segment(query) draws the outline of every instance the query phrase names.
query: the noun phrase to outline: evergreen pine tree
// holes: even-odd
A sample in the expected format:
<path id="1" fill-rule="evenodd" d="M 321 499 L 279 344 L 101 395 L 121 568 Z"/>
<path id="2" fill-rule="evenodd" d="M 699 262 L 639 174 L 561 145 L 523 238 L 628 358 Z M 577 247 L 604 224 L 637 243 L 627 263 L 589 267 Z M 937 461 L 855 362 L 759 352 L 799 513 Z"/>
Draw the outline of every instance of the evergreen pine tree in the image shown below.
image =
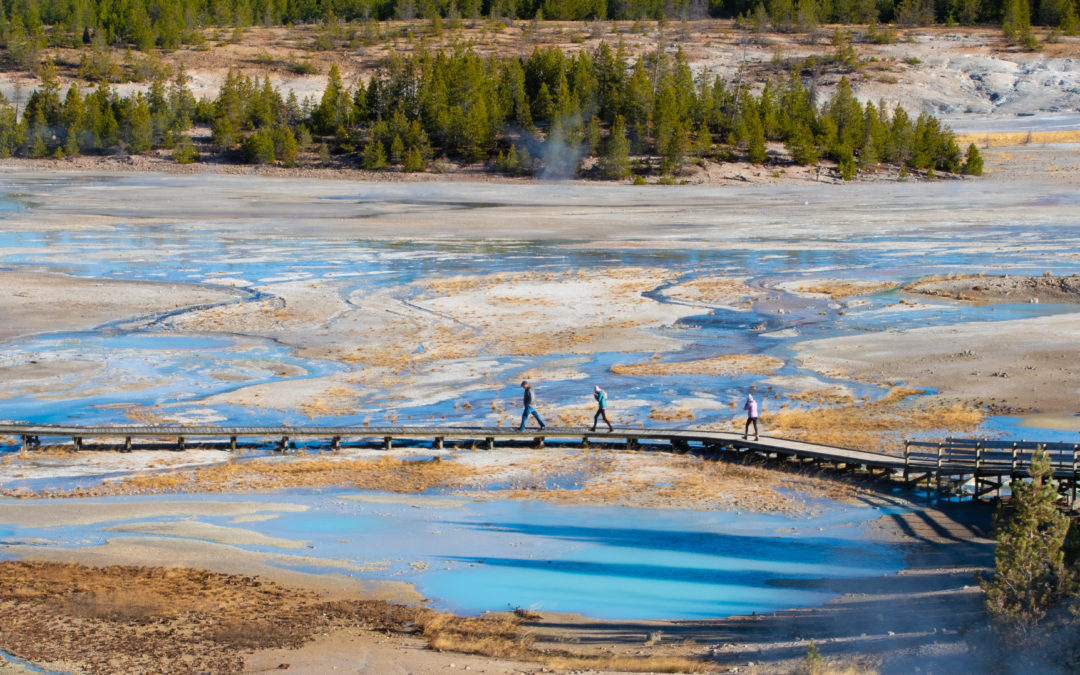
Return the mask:
<path id="1" fill-rule="evenodd" d="M 968 148 L 962 171 L 967 175 L 980 176 L 983 174 L 983 160 L 979 151 L 975 144 L 971 143 Z"/>
<path id="2" fill-rule="evenodd" d="M 749 161 L 756 164 L 760 164 L 765 162 L 767 158 L 764 130 L 760 121 L 756 115 L 750 115 L 748 120 L 746 133 L 747 133 L 748 150 L 747 155 Z"/>
<path id="3" fill-rule="evenodd" d="M 362 167 L 371 170 L 380 170 L 385 168 L 387 164 L 387 159 L 384 147 L 381 141 L 374 140 L 365 147 L 361 160 Z"/>
<path id="4" fill-rule="evenodd" d="M 1023 45 L 1032 49 L 1038 43 L 1032 44 L 1034 40 L 1030 24 L 1030 8 L 1028 0 L 1005 0 L 1004 7 L 1004 13 L 1002 21 L 1002 29 L 1009 44 L 1014 45 Z"/>
<path id="5" fill-rule="evenodd" d="M 625 120 L 622 115 L 617 115 L 611 129 L 606 145 L 604 155 L 601 162 L 601 171 L 604 177 L 615 180 L 619 180 L 628 177 L 630 173 L 629 144 L 626 134 Z"/>
<path id="6" fill-rule="evenodd" d="M 1057 507 L 1058 495 L 1049 456 L 1040 450 L 1033 456 L 1030 468 L 1031 482 L 1018 479 L 1011 483 L 1012 498 L 1007 511 L 999 511 L 995 520 L 996 538 L 994 578 L 983 583 L 986 596 L 986 606 L 998 635 L 1008 644 L 1032 648 L 1040 636 L 1040 624 L 1076 590 L 1076 573 L 1065 565 L 1063 546 L 1069 527 L 1069 519 Z"/>
<path id="7" fill-rule="evenodd" d="M 130 127 L 127 147 L 130 152 L 137 154 L 149 151 L 153 144 L 153 130 L 150 110 L 143 95 L 139 92 L 136 96 L 129 123 Z"/>
<path id="8" fill-rule="evenodd" d="M 189 135 L 183 134 L 176 143 L 172 153 L 173 160 L 180 164 L 189 164 L 199 161 L 200 155 L 194 146 L 192 140 Z"/>
<path id="9" fill-rule="evenodd" d="M 804 123 L 799 123 L 786 144 L 792 156 L 792 160 L 797 164 L 802 165 L 811 165 L 817 163 L 819 156 L 817 145 L 812 132 L 808 126 Z"/>
<path id="10" fill-rule="evenodd" d="M 243 151 L 247 162 L 255 164 L 263 164 L 273 162 L 275 158 L 274 147 L 274 142 L 271 133 L 265 129 L 259 129 L 245 140 L 243 144 Z"/>
<path id="11" fill-rule="evenodd" d="M 694 153 L 699 158 L 703 158 L 707 156 L 712 152 L 713 138 L 707 123 L 703 120 L 699 125 L 694 140 Z"/>
<path id="12" fill-rule="evenodd" d="M 404 157 L 402 170 L 405 172 L 421 172 L 425 170 L 426 166 L 425 160 L 419 149 L 415 147 L 410 147 Z"/>
<path id="13" fill-rule="evenodd" d="M 389 163 L 395 165 L 401 163 L 405 154 L 405 147 L 400 135 L 395 135 L 390 146 Z"/>
<path id="14" fill-rule="evenodd" d="M 273 133 L 274 143 L 274 151 L 277 158 L 281 161 L 284 166 L 289 167 L 296 166 L 298 155 L 298 141 L 290 128 L 286 126 L 280 126 L 275 129 Z"/>

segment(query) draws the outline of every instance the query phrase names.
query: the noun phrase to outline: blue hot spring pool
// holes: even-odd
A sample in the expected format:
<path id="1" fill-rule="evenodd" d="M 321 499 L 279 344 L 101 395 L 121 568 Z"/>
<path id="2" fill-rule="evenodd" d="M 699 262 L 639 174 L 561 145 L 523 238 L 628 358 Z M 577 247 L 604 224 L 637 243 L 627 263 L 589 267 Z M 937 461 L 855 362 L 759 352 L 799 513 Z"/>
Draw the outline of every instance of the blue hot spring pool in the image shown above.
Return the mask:
<path id="1" fill-rule="evenodd" d="M 264 495 L 171 496 L 86 500 L 84 513 L 93 513 L 96 504 L 123 503 L 125 516 L 118 519 L 114 509 L 103 510 L 100 522 L 54 527 L 27 527 L 19 524 L 22 503 L 0 502 L 0 554 L 12 556 L 11 545 L 77 548 L 149 538 L 170 539 L 181 547 L 200 539 L 240 548 L 260 563 L 316 574 L 343 573 L 365 580 L 408 581 L 438 609 L 470 614 L 520 607 L 609 619 L 653 618 L 676 619 L 719 617 L 819 605 L 836 595 L 814 581 L 873 577 L 894 574 L 905 566 L 901 548 L 874 540 L 869 525 L 889 512 L 877 508 L 828 502 L 814 503 L 812 516 L 571 506 L 532 501 L 497 500 L 485 501 L 437 495 L 405 496 L 346 490 L 328 491 L 294 491 Z M 254 503 L 247 516 L 174 515 L 190 504 L 192 514 L 224 512 L 200 501 Z M 163 502 L 182 502 L 168 517 L 159 516 Z M 271 542 L 257 545 L 236 543 L 247 540 Z"/>

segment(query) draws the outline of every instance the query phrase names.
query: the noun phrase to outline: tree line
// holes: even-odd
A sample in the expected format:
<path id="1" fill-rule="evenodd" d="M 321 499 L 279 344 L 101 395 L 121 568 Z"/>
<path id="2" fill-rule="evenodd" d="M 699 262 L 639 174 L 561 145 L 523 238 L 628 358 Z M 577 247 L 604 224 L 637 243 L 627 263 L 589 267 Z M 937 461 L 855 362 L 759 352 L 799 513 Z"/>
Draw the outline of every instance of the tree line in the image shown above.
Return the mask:
<path id="1" fill-rule="evenodd" d="M 284 94 L 269 82 L 230 71 L 215 98 L 195 100 L 182 69 L 170 80 L 159 72 L 145 91 L 122 97 L 104 81 L 83 95 L 74 84 L 62 93 L 52 63 L 44 65 L 41 86 L 31 94 L 21 115 L 7 99 L 0 99 L 0 154 L 37 157 L 116 152 L 141 153 L 157 148 L 172 148 L 178 161 L 196 160 L 189 133 L 193 124 L 209 126 L 214 150 L 228 161 L 295 164 L 301 152 L 313 152 L 323 161 L 354 162 L 373 171 L 394 166 L 406 171 L 424 171 L 434 159 L 469 163 L 483 161 L 499 172 L 571 177 L 587 166 L 599 177 L 622 179 L 634 173 L 677 174 L 695 160 L 772 162 L 767 143 L 783 143 L 794 163 L 811 166 L 823 158 L 834 160 L 845 179 L 884 163 L 920 171 L 981 172 L 981 163 L 973 146 L 965 160 L 949 129 L 928 113 L 913 118 L 902 108 L 858 102 L 846 77 L 820 106 L 798 69 L 754 93 L 748 87 L 705 75 L 695 77 L 681 49 L 672 56 L 660 50 L 631 59 L 623 46 L 601 45 L 593 51 L 569 55 L 557 48 L 537 49 L 528 57 L 483 56 L 464 48 L 391 57 L 369 80 L 347 87 L 334 66 L 321 97 L 299 100 L 293 92 Z"/>
<path id="2" fill-rule="evenodd" d="M 199 29 L 210 26 L 286 25 L 315 22 L 427 18 L 435 22 L 447 18 L 463 18 L 579 20 L 740 18 L 759 29 L 770 26 L 779 30 L 812 30 L 820 23 L 893 23 L 909 25 L 943 22 L 967 24 L 1000 23 L 1011 36 L 1025 32 L 1032 23 L 1060 27 L 1073 34 L 1080 28 L 1077 18 L 1077 0 L 813 0 L 0 0 L 0 47 L 8 48 L 10 57 L 47 45 L 75 47 L 99 36 L 107 44 L 127 44 L 144 51 L 157 47 L 169 49 L 204 40 Z"/>

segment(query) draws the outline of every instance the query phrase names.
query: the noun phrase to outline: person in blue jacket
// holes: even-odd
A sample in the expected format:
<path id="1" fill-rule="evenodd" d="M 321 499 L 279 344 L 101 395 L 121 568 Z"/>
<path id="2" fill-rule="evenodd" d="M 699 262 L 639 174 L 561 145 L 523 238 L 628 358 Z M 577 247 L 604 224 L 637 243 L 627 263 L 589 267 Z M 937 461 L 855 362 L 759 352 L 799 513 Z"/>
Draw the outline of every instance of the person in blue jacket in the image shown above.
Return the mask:
<path id="1" fill-rule="evenodd" d="M 532 389 L 528 381 L 522 381 L 520 386 L 524 389 L 523 402 L 523 411 L 519 431 L 524 431 L 526 423 L 531 413 L 539 425 L 539 429 L 543 430 L 546 426 L 534 406 L 535 397 Z"/>
<path id="2" fill-rule="evenodd" d="M 598 404 L 598 408 L 595 414 L 591 431 L 596 431 L 596 427 L 598 420 L 602 418 L 609 428 L 609 432 L 613 431 L 613 427 L 606 415 L 607 393 L 596 384 L 593 395 Z"/>

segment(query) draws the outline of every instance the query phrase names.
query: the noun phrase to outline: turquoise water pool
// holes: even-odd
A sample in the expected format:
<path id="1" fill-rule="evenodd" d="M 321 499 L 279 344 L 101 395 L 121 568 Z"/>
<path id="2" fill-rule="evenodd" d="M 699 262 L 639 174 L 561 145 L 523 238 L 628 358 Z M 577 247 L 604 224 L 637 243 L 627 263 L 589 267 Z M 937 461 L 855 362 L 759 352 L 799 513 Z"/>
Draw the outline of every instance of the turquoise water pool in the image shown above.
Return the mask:
<path id="1" fill-rule="evenodd" d="M 879 509 L 823 502 L 810 517 L 742 513 L 569 506 L 530 501 L 481 501 L 433 495 L 411 497 L 343 490 L 278 492 L 270 496 L 248 495 L 180 496 L 85 500 L 88 512 L 101 502 L 129 504 L 132 517 L 74 526 L 26 527 L 0 521 L 0 548 L 30 540 L 48 542 L 44 547 L 83 547 L 150 537 L 186 541 L 200 538 L 196 532 L 124 532 L 124 526 L 204 523 L 282 539 L 282 546 L 239 545 L 268 564 L 317 574 L 338 573 L 366 579 L 410 582 L 439 609 L 471 614 L 520 607 L 610 619 L 651 618 L 677 619 L 719 617 L 823 604 L 836 594 L 814 585 L 815 580 L 875 577 L 893 574 L 904 567 L 902 549 L 867 538 L 867 524 L 886 513 Z M 197 516 L 139 517 L 139 506 L 148 502 L 265 501 L 264 519 L 240 522 L 232 517 Z M 18 517 L 12 502 L 0 502 L 0 519 Z M 281 511 L 281 503 L 306 507 L 301 511 Z"/>

